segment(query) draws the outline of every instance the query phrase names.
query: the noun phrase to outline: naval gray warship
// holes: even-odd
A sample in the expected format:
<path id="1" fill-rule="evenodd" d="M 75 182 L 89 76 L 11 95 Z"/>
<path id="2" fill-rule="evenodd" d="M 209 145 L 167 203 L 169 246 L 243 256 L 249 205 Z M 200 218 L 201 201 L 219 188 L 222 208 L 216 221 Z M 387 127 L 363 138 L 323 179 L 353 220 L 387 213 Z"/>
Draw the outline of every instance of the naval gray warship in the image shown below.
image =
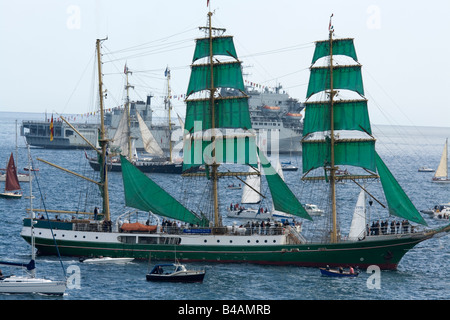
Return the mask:
<path id="1" fill-rule="evenodd" d="M 258 90 L 250 86 L 246 87 L 246 92 L 249 97 L 249 103 L 252 126 L 254 130 L 268 142 L 267 150 L 277 151 L 282 154 L 302 153 L 300 141 L 302 137 L 303 124 L 301 111 L 304 109 L 304 105 L 284 92 L 281 85 L 273 89 Z M 86 142 L 71 128 L 64 121 L 54 121 L 54 139 L 50 142 L 50 119 L 40 121 L 23 120 L 21 127 L 21 134 L 31 146 L 56 149 L 85 149 L 89 148 Z M 140 114 L 156 140 L 160 145 L 164 152 L 169 153 L 170 137 L 172 135 L 172 146 L 182 146 L 182 133 L 180 124 L 175 121 L 171 124 L 171 135 L 168 123 L 154 123 L 152 115 L 151 96 L 148 96 L 146 101 L 135 101 L 130 103 L 131 129 L 131 135 L 136 138 L 134 142 L 136 150 L 140 152 L 144 151 L 143 142 L 140 137 L 138 121 L 136 117 L 136 110 Z M 105 114 L 105 125 L 110 139 L 115 136 L 124 108 L 115 108 Z M 99 125 L 91 123 L 80 123 L 72 125 L 95 146 L 97 142 L 97 132 Z M 227 90 L 220 94 L 225 95 L 232 95 L 233 91 Z M 278 145 L 272 145 L 275 141 Z"/>

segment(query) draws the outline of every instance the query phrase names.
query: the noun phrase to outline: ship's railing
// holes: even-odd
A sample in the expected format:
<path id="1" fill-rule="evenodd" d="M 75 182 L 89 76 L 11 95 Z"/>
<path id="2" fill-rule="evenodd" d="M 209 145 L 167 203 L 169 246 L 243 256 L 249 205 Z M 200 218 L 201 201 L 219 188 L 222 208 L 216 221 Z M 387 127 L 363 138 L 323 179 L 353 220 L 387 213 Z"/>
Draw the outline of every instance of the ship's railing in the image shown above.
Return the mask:
<path id="1" fill-rule="evenodd" d="M 201 234 L 224 235 L 236 236 L 249 235 L 280 235 L 285 234 L 286 228 L 279 226 L 269 225 L 271 226 L 260 227 L 262 226 L 247 227 L 239 226 L 213 227 L 205 228 L 195 227 L 173 226 L 161 226 L 160 232 L 163 233 L 172 235 L 191 234 Z"/>

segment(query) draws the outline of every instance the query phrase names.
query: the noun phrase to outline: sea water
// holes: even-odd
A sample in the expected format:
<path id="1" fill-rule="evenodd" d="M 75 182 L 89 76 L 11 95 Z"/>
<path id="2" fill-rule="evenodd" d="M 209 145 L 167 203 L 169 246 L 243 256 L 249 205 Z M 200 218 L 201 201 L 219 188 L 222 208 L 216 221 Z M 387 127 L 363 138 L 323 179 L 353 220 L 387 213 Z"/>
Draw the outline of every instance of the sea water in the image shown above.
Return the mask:
<path id="1" fill-rule="evenodd" d="M 188 263 L 189 268 L 206 268 L 206 275 L 203 283 L 196 284 L 147 282 L 145 276 L 150 266 L 149 261 L 137 261 L 123 265 L 108 264 L 100 265 L 80 263 L 77 258 L 62 257 L 62 265 L 57 257 L 39 256 L 36 262 L 38 276 L 57 280 L 63 278 L 65 272 L 70 281 L 66 294 L 60 298 L 37 295 L 0 295 L 1 300 L 39 299 L 88 300 L 306 300 L 407 300 L 411 299 L 442 300 L 450 298 L 450 261 L 449 236 L 421 243 L 406 254 L 400 263 L 397 271 L 385 271 L 368 273 L 364 270 L 357 278 L 343 279 L 321 277 L 318 269 L 289 266 L 270 266 L 246 264 Z M 450 185 L 431 183 L 432 173 L 419 173 L 418 168 L 424 165 L 437 168 L 445 141 L 450 134 L 450 128 L 373 126 L 379 153 L 419 210 L 430 208 L 436 204 L 450 202 Z M 79 190 L 86 188 L 85 182 L 36 160 L 41 158 L 95 179 L 96 174 L 88 165 L 83 150 L 55 150 L 31 148 L 34 165 L 40 169 L 38 176 L 39 186 L 33 183 L 34 206 L 70 210 L 76 207 L 93 211 L 92 205 L 86 205 L 84 193 Z M 26 215 L 31 201 L 25 197 L 29 193 L 28 183 L 21 183 L 25 196 L 19 200 L 0 199 L 0 260 L 29 262 L 30 256 L 30 246 L 21 238 L 22 220 Z M 5 167 L 12 151 L 16 157 L 16 120 L 18 120 L 18 132 L 22 120 L 40 120 L 42 115 L 36 114 L 0 112 L 0 168 Z M 109 177 L 112 220 L 125 211 L 121 173 L 111 173 Z M 18 134 L 17 158 L 19 170 L 28 165 L 27 151 L 24 138 Z M 177 175 L 154 175 L 155 181 L 170 189 L 176 189 L 179 184 Z M 284 172 L 285 180 L 294 187 L 300 182 L 301 169 L 297 172 Z M 0 266 L 4 274 L 22 274 L 22 269 L 6 266 Z M 282 155 L 281 160 L 292 161 L 293 165 L 301 166 L 300 159 L 293 155 Z M 435 220 L 424 214 L 425 219 L 432 228 L 449 222 Z M 352 216 L 345 216 L 341 220 L 342 230 L 347 229 Z M 235 191 L 236 201 L 240 200 L 240 190 Z M 356 199 L 348 200 L 350 207 L 355 205 Z M 99 192 L 94 185 L 92 192 Z M 221 206 L 225 209 L 228 203 Z M 45 201 L 40 200 L 42 194 Z"/>

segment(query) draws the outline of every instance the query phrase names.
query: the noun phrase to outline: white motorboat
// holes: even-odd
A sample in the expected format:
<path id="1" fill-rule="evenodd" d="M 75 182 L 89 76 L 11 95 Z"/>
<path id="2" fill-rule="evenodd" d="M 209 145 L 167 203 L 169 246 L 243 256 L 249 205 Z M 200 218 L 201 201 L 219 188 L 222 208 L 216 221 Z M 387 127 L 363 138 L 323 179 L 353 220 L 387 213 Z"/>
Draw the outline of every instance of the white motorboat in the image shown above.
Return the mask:
<path id="1" fill-rule="evenodd" d="M 114 263 L 121 264 L 128 263 L 134 260 L 134 258 L 129 258 L 121 257 L 117 258 L 107 257 L 99 257 L 97 258 L 92 258 L 84 259 L 80 259 L 80 262 L 87 263 L 97 264 L 110 263 Z"/>
<path id="2" fill-rule="evenodd" d="M 47 279 L 31 277 L 32 276 L 17 276 L 13 275 L 11 276 L 0 277 L 0 293 L 18 294 L 35 293 L 50 295 L 63 295 L 65 291 L 66 287 L 66 281 L 55 281 Z"/>
<path id="3" fill-rule="evenodd" d="M 232 218 L 244 219 L 255 220 L 263 220 L 272 219 L 273 217 L 271 212 L 265 212 L 260 209 L 242 209 L 232 210 L 228 209 L 227 216 L 227 217 Z"/>
<path id="4" fill-rule="evenodd" d="M 304 207 L 308 213 L 309 215 L 314 216 L 319 216 L 324 214 L 324 211 L 318 208 L 318 206 L 314 204 L 305 204 Z"/>

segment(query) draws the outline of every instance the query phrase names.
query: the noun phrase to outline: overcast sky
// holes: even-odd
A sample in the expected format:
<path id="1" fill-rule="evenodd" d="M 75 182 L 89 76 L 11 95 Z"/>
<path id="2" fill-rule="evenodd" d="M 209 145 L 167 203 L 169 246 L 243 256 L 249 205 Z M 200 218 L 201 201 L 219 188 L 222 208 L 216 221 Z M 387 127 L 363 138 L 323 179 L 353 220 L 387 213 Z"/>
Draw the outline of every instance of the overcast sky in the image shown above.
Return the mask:
<path id="1" fill-rule="evenodd" d="M 273 87 L 278 83 L 294 98 L 305 101 L 310 64 L 314 49 L 313 41 L 327 39 L 329 18 L 332 13 L 336 37 L 354 37 L 359 61 L 363 66 L 363 76 L 372 122 L 376 124 L 397 124 L 421 126 L 450 126 L 450 66 L 448 62 L 450 22 L 450 0 L 412 1 L 319 0 L 313 1 L 283 0 L 211 0 L 211 9 L 215 11 L 213 22 L 215 26 L 226 28 L 227 33 L 234 36 L 238 55 L 244 63 L 247 81 Z M 105 85 L 108 92 L 107 109 L 123 103 L 124 65 L 135 71 L 129 81 L 136 87 L 130 96 L 134 99 L 144 99 L 147 94 L 155 95 L 154 104 L 161 105 L 165 86 L 164 70 L 168 65 L 172 70 L 172 95 L 184 94 L 187 87 L 195 38 L 203 35 L 197 28 L 206 24 L 207 0 L 121 0 L 46 0 L 0 0 L 0 111 L 49 112 L 81 114 L 94 111 L 97 88 L 94 69 L 95 39 L 109 37 L 103 44 Z M 184 104 L 176 99 L 174 103 L 178 113 L 184 114 Z"/>

